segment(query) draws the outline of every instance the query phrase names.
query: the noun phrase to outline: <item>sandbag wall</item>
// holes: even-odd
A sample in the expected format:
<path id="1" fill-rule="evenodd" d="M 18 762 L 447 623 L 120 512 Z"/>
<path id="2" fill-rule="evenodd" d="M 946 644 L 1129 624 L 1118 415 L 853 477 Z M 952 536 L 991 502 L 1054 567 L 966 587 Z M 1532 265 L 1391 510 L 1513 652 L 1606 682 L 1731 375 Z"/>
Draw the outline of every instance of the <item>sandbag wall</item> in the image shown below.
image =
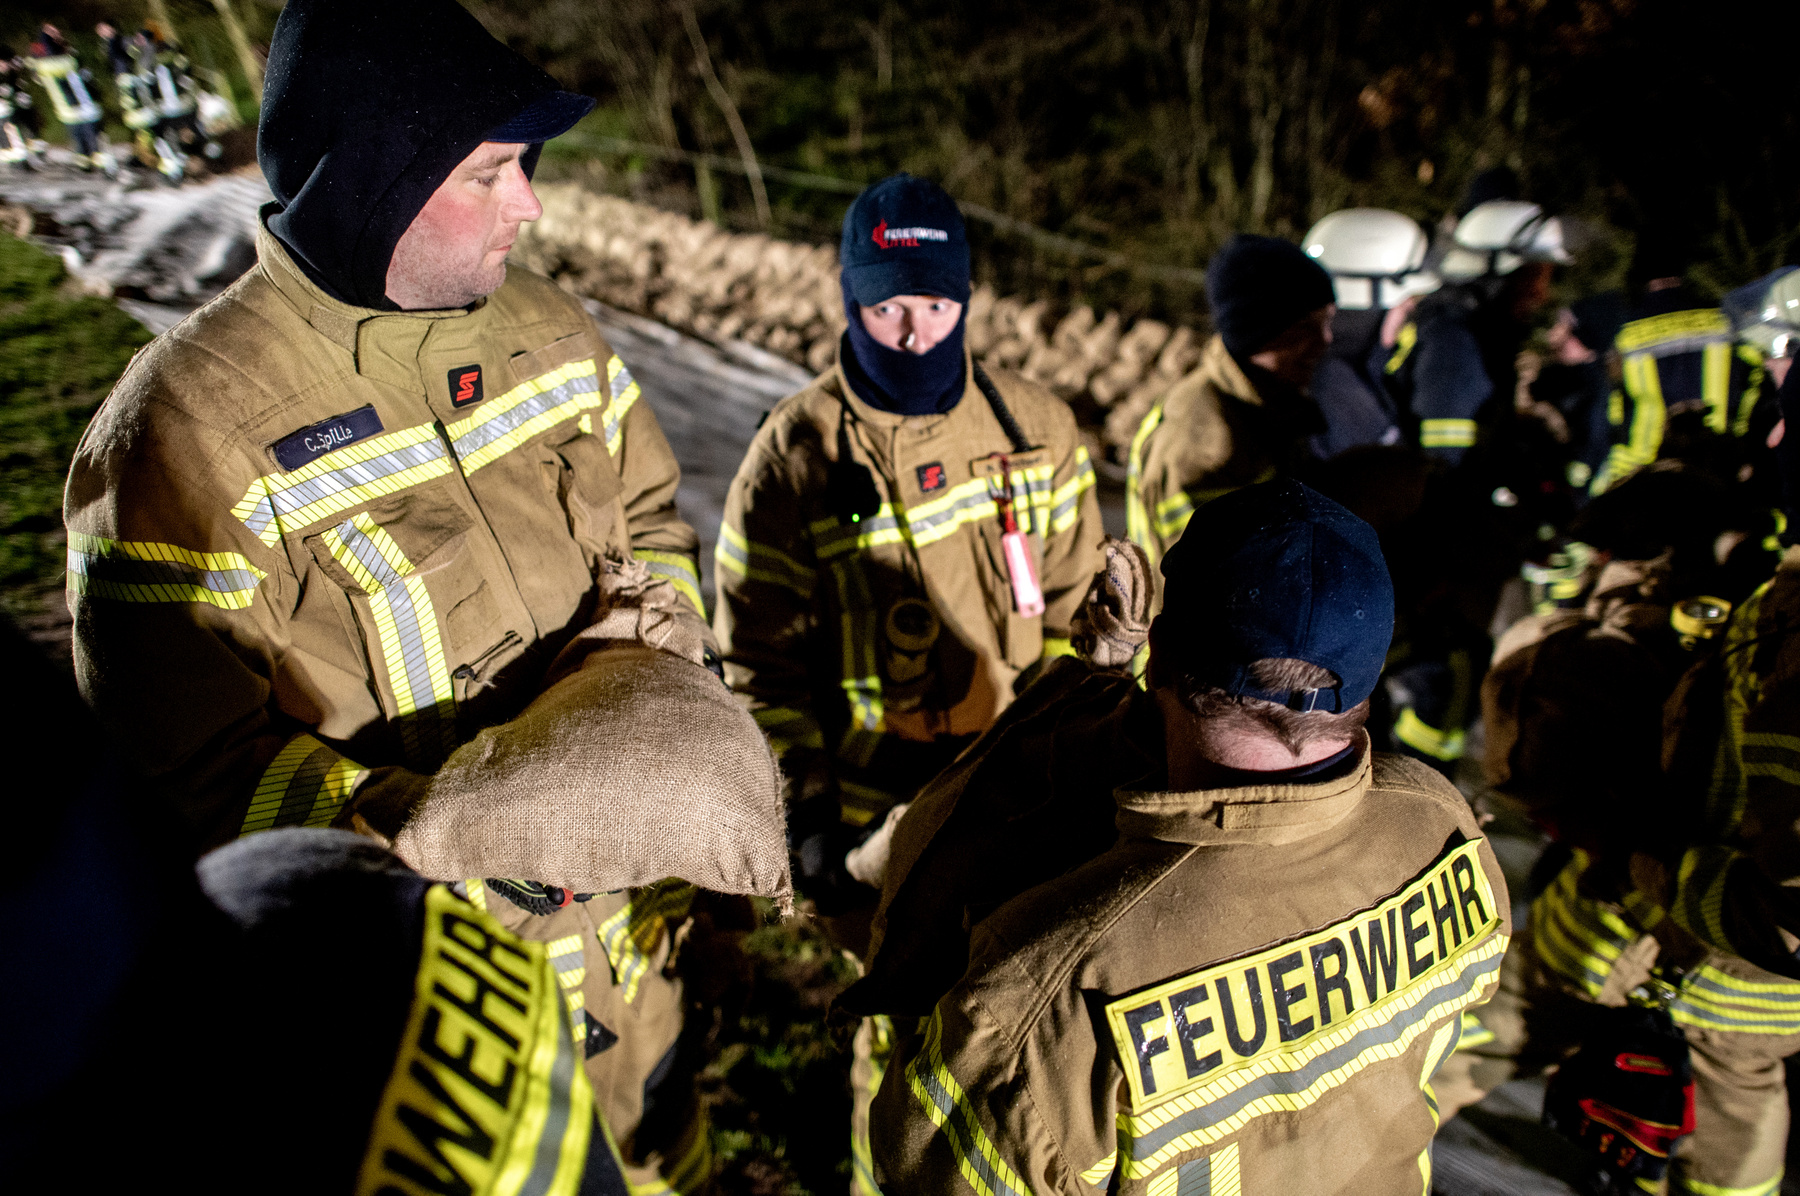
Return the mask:
<path id="1" fill-rule="evenodd" d="M 711 339 L 740 339 L 818 371 L 828 367 L 844 325 L 836 248 L 783 242 L 761 234 L 734 234 L 714 225 L 563 182 L 538 188 L 544 216 L 521 231 L 519 260 L 549 275 L 574 292 Z M 1126 326 L 1116 311 L 1098 315 L 1090 306 L 1055 314 L 1047 301 L 998 296 L 983 284 L 970 299 L 967 336 L 976 358 L 1024 373 L 1072 403 L 1116 461 L 1123 463 L 1127 444 L 1151 402 L 1198 362 L 1204 334 L 1144 318 Z"/>

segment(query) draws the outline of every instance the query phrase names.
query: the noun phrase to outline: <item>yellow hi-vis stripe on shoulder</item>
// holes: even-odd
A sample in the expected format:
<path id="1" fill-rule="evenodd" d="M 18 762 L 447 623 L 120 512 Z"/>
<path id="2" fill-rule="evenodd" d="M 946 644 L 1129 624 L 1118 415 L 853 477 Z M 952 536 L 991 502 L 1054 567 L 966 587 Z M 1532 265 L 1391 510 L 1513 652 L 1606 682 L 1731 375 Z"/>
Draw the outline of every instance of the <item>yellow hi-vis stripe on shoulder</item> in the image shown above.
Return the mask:
<path id="1" fill-rule="evenodd" d="M 909 1087 L 931 1121 L 943 1134 L 957 1162 L 960 1172 L 980 1196 L 1032 1196 L 1031 1191 L 1015 1170 L 1009 1166 L 980 1124 L 979 1114 L 943 1061 L 941 1046 L 942 1032 L 941 1015 L 935 1011 L 926 1029 L 920 1052 L 907 1065 L 905 1074 Z"/>
<path id="2" fill-rule="evenodd" d="M 379 1104 L 355 1188 L 357 1196 L 423 1196 L 455 1191 L 481 1196 L 576 1196 L 585 1168 L 595 1116 L 592 1091 L 570 1035 L 555 972 L 542 944 L 522 941 L 441 884 L 427 889 L 421 956 L 408 1023 Z"/>
<path id="3" fill-rule="evenodd" d="M 446 430 L 464 476 L 471 475 L 547 429 L 602 405 L 596 365 L 592 358 L 569 363 L 518 385 L 478 409 L 478 413 L 449 425 Z"/>
<path id="4" fill-rule="evenodd" d="M 1156 564 L 1157 554 L 1152 550 L 1151 528 L 1149 515 L 1142 498 L 1141 488 L 1144 450 L 1151 435 L 1162 421 L 1164 412 L 1163 405 L 1159 400 L 1147 413 L 1134 434 L 1128 453 L 1127 497 L 1127 537 L 1152 553 L 1152 565 Z"/>
<path id="5" fill-rule="evenodd" d="M 641 389 L 621 359 L 615 355 L 609 359 L 607 368 L 610 402 L 603 416 L 603 427 L 607 448 L 610 454 L 616 457 L 623 446 L 623 421 L 641 396 Z"/>
<path id="6" fill-rule="evenodd" d="M 1105 1009 L 1130 1090 L 1129 1107 L 1119 1113 L 1122 1176 L 1128 1180 L 1148 1177 L 1184 1153 L 1207 1149 L 1261 1114 L 1304 1109 L 1373 1064 L 1402 1057 L 1417 1039 L 1479 1001 L 1494 982 L 1509 937 L 1500 932 L 1499 910 L 1474 839 L 1447 850 L 1424 874 L 1371 909 L 1295 940 L 1178 978 L 1113 1002 Z"/>
<path id="7" fill-rule="evenodd" d="M 649 969 L 649 957 L 659 948 L 668 923 L 684 919 L 697 891 L 690 883 L 671 878 L 634 892 L 625 906 L 596 928 L 596 936 L 606 952 L 616 986 L 623 990 L 623 998 L 628 1004 L 634 1001 L 642 979 Z"/>
<path id="8" fill-rule="evenodd" d="M 1072 477 L 1055 489 L 1051 497 L 1049 520 L 1049 534 L 1060 534 L 1072 527 L 1078 514 L 1081 496 L 1096 486 L 1096 474 L 1086 445 L 1079 445 L 1075 455 L 1075 471 Z"/>
<path id="9" fill-rule="evenodd" d="M 1615 343 L 1621 354 L 1644 353 L 1658 357 L 1696 351 L 1711 343 L 1730 342 L 1731 324 L 1720 308 L 1705 308 L 1672 312 L 1630 321 L 1623 325 Z"/>
<path id="10" fill-rule="evenodd" d="M 1730 393 L 1730 380 L 1732 360 L 1732 345 L 1721 342 L 1707 345 L 1702 351 L 1702 399 L 1706 409 L 1704 421 L 1707 428 L 1718 435 L 1727 435 L 1731 430 Z"/>
<path id="11" fill-rule="evenodd" d="M 300 734 L 288 742 L 265 769 L 254 793 L 239 835 L 285 826 L 328 827 L 368 772 L 361 765 L 332 750 L 310 735 Z"/>
<path id="12" fill-rule="evenodd" d="M 262 476 L 255 480 L 230 513 L 266 544 L 274 547 L 284 534 L 336 516 L 345 511 L 451 472 L 449 455 L 433 424 L 421 424 L 332 451 L 292 472 Z"/>
<path id="13" fill-rule="evenodd" d="M 689 601 L 697 613 L 705 614 L 705 606 L 701 596 L 699 574 L 692 557 L 684 553 L 649 549 L 633 549 L 632 555 L 645 563 L 651 574 L 669 581 L 676 591 Z"/>
<path id="14" fill-rule="evenodd" d="M 328 550 L 366 593 L 373 612 L 388 679 L 401 722 L 402 740 L 414 762 L 436 764 L 456 746 L 454 693 L 445 660 L 437 616 L 423 579 L 413 574 L 414 566 L 393 540 L 365 511 L 321 535 Z"/>
<path id="15" fill-rule="evenodd" d="M 1422 420 L 1420 426 L 1420 445 L 1426 448 L 1466 448 L 1475 445 L 1477 437 L 1477 424 L 1475 420 L 1464 418 L 1436 418 Z"/>
<path id="16" fill-rule="evenodd" d="M 1394 736 L 1414 749 L 1434 758 L 1448 762 L 1461 758 L 1466 750 L 1466 732 L 1461 729 L 1442 730 L 1429 725 L 1420 718 L 1413 707 L 1402 708 L 1393 725 Z"/>
<path id="17" fill-rule="evenodd" d="M 67 551 L 67 585 L 70 592 L 87 597 L 139 603 L 206 603 L 225 610 L 241 610 L 251 607 L 258 584 L 268 576 L 240 554 L 232 552 L 202 553 L 166 543 L 117 541 L 71 531 Z"/>

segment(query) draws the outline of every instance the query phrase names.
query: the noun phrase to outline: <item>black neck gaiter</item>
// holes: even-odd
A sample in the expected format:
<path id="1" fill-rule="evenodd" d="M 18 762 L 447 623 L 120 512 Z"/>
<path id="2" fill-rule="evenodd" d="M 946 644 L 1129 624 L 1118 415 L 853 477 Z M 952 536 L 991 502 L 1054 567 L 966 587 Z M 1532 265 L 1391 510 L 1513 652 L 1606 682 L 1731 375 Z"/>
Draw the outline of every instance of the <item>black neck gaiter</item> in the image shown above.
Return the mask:
<path id="1" fill-rule="evenodd" d="M 848 325 L 840 357 L 847 378 L 859 397 L 878 409 L 901 415 L 945 414 L 956 406 L 965 388 L 964 336 L 967 314 L 966 303 L 953 331 L 924 355 L 890 349 L 877 342 L 862 325 L 860 309 L 847 284 L 842 289 Z"/>

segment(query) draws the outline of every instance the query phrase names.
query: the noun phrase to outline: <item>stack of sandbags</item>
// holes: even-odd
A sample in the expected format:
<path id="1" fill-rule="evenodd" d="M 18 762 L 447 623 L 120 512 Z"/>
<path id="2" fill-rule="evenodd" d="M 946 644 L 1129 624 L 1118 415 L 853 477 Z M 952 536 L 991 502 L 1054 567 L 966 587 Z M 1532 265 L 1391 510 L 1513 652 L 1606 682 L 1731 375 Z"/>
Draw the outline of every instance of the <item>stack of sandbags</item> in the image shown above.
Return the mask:
<path id="1" fill-rule="evenodd" d="M 540 187 L 544 216 L 521 231 L 519 258 L 575 292 L 715 340 L 743 340 L 820 372 L 829 366 L 845 324 L 835 247 L 785 243 L 761 234 L 733 234 L 718 226 L 565 183 Z M 1057 317 L 1047 301 L 999 295 L 983 284 L 971 296 L 967 324 L 968 343 L 975 357 L 997 367 L 1018 370 L 1076 405 L 1082 413 L 1105 412 L 1102 440 L 1119 460 L 1152 402 L 1197 363 L 1204 337 L 1194 331 L 1143 318 L 1127 325 L 1119 314 L 1082 306 Z"/>

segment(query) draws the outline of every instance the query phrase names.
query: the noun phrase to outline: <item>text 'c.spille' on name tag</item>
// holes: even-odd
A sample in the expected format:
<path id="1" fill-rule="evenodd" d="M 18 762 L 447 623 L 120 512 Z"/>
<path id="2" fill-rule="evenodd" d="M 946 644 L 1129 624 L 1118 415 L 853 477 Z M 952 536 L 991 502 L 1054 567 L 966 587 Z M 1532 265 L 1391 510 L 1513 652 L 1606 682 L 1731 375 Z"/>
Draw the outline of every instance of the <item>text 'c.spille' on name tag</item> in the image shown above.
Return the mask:
<path id="1" fill-rule="evenodd" d="M 325 420 L 287 435 L 271 446 L 278 463 L 284 471 L 293 471 L 332 451 L 381 433 L 385 427 L 371 404 Z"/>

